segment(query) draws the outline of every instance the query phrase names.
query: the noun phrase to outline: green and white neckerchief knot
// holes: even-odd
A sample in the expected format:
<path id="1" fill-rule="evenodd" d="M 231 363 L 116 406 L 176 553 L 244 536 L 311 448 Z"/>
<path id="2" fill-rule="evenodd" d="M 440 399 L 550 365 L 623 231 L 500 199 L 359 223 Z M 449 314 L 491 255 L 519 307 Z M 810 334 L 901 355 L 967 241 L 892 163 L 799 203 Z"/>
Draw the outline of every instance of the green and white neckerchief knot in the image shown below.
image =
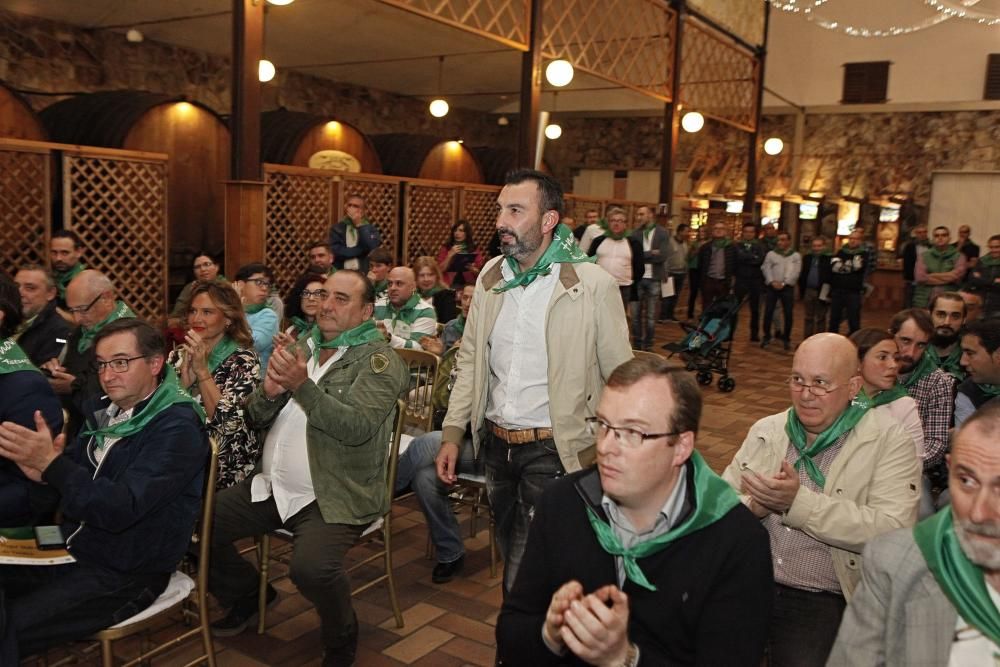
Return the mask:
<path id="1" fill-rule="evenodd" d="M 864 401 L 852 401 L 837 420 L 815 438 L 811 445 L 807 445 L 806 432 L 794 409 L 790 408 L 787 414 L 785 432 L 798 454 L 794 467 L 798 469 L 805 467 L 806 474 L 821 489 L 825 487 L 826 478 L 813 458 L 836 444 L 840 437 L 854 428 L 871 406 Z"/>
<path id="2" fill-rule="evenodd" d="M 790 247 L 785 250 L 781 250 L 780 247 L 777 247 L 772 251 L 784 257 L 789 257 L 795 252 L 794 248 Z"/>
<path id="3" fill-rule="evenodd" d="M 30 361 L 26 354 L 13 338 L 7 338 L 0 342 L 0 374 L 4 374 L 25 371 L 29 371 L 40 372 L 38 368 Z"/>
<path id="4" fill-rule="evenodd" d="M 233 353 L 239 348 L 238 343 L 228 336 L 223 336 L 215 345 L 209 354 L 207 360 L 207 365 L 210 372 L 214 373 L 221 364 Z"/>
<path id="5" fill-rule="evenodd" d="M 859 246 L 856 248 L 851 247 L 847 244 L 845 244 L 841 247 L 840 251 L 852 256 L 867 252 L 863 246 Z"/>
<path id="6" fill-rule="evenodd" d="M 981 568 L 970 561 L 962 549 L 955 531 L 952 507 L 946 507 L 934 515 L 916 524 L 913 529 L 914 539 L 937 583 L 963 619 L 977 629 L 994 644 L 1000 646 L 1000 612 L 992 600 Z"/>
<path id="7" fill-rule="evenodd" d="M 122 422 L 100 428 L 89 429 L 83 431 L 83 436 L 92 436 L 96 439 L 98 448 L 103 449 L 107 437 L 124 438 L 139 432 L 151 421 L 163 411 L 176 404 L 189 404 L 203 422 L 207 419 L 203 408 L 192 396 L 179 385 L 173 366 L 167 365 L 164 378 L 150 399 L 141 410 Z"/>
<path id="8" fill-rule="evenodd" d="M 301 317 L 293 316 L 289 319 L 295 331 L 296 338 L 300 337 L 304 334 L 311 331 L 314 323 L 307 320 Z"/>
<path id="9" fill-rule="evenodd" d="M 136 318 L 135 314 L 123 301 L 117 300 L 114 307 L 109 315 L 91 327 L 80 327 L 81 334 L 77 347 L 79 353 L 83 353 L 90 348 L 96 335 L 107 325 L 114 321 L 126 318 Z"/>
<path id="10" fill-rule="evenodd" d="M 56 283 L 58 294 L 61 299 L 65 299 L 65 293 L 69 283 L 75 277 L 80 273 L 85 270 L 85 266 L 80 262 L 76 262 L 71 268 L 63 272 L 53 271 L 53 277 Z"/>
<path id="11" fill-rule="evenodd" d="M 322 349 L 335 349 L 341 347 L 351 347 L 377 341 L 385 341 L 384 337 L 372 319 L 368 319 L 357 326 L 341 333 L 331 340 L 324 341 L 318 325 L 314 325 L 309 335 L 313 343 L 313 360 L 318 360 Z"/>
<path id="12" fill-rule="evenodd" d="M 922 379 L 937 369 L 937 362 L 934 356 L 930 354 L 930 346 L 924 352 L 920 360 L 913 369 L 905 380 L 901 381 L 902 387 L 909 389 Z"/>
<path id="13" fill-rule="evenodd" d="M 636 560 L 658 553 L 677 540 L 715 523 L 741 502 L 732 487 L 711 470 L 698 452 L 694 450 L 689 460 L 693 468 L 695 506 L 689 516 L 681 523 L 663 534 L 625 549 L 610 523 L 604 522 L 591 507 L 587 506 L 587 515 L 598 542 L 604 551 L 611 555 L 622 558 L 626 578 L 642 588 L 655 592 L 657 588 L 646 578 Z"/>
<path id="14" fill-rule="evenodd" d="M 626 229 L 618 233 L 612 231 L 608 229 L 605 234 L 606 237 L 617 241 L 624 239 L 628 236 L 628 230 Z"/>
<path id="15" fill-rule="evenodd" d="M 257 313 L 265 309 L 271 308 L 269 301 L 265 301 L 258 304 L 244 304 L 244 310 L 247 315 L 252 315 Z"/>
<path id="16" fill-rule="evenodd" d="M 953 377 L 960 380 L 965 378 L 965 372 L 960 363 L 962 352 L 959 345 L 954 345 L 952 350 L 946 357 L 942 358 L 934 346 L 930 344 L 925 351 L 925 356 L 929 356 L 936 366 Z"/>
<path id="17" fill-rule="evenodd" d="M 596 257 L 589 257 L 580 250 L 576 243 L 571 230 L 560 222 L 555 228 L 552 240 L 549 246 L 530 269 L 522 272 L 516 259 L 508 255 L 505 260 L 514 274 L 514 278 L 510 281 L 501 286 L 493 288 L 493 292 L 501 293 L 516 287 L 530 285 L 537 277 L 549 275 L 552 263 L 573 263 L 592 262 L 596 261 Z"/>
<path id="18" fill-rule="evenodd" d="M 871 398 L 863 388 L 852 401 L 852 405 L 857 405 L 866 409 L 877 407 L 891 403 L 900 398 L 907 396 L 906 391 L 902 385 L 898 384 L 889 389 L 878 392 Z"/>

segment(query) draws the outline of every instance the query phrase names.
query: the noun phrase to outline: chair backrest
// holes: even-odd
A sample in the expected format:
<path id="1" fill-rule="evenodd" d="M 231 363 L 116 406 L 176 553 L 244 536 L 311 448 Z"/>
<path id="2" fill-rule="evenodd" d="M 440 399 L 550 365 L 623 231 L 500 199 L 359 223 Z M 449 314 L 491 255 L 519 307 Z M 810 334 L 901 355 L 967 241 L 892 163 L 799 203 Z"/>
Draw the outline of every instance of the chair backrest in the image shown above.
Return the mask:
<path id="1" fill-rule="evenodd" d="M 404 426 L 412 425 L 428 432 L 432 429 L 433 411 L 433 384 L 437 373 L 439 358 L 432 353 L 422 350 L 398 349 L 395 351 L 407 365 L 409 369 L 410 380 L 409 389 L 406 395 L 406 402 Z"/>
<path id="2" fill-rule="evenodd" d="M 398 464 L 400 441 L 405 422 L 406 402 L 402 399 L 398 399 L 396 412 L 392 434 L 389 446 L 386 477 L 388 505 L 387 514 L 392 512 L 391 501 L 394 495 L 398 468 Z"/>
<path id="3" fill-rule="evenodd" d="M 210 437 L 210 459 L 207 465 L 205 480 L 205 492 L 203 502 L 199 534 L 199 559 L 197 575 L 197 602 L 202 613 L 208 613 L 207 592 L 208 566 L 210 555 L 210 545 L 214 515 L 214 506 L 218 469 L 219 446 L 215 437 Z"/>

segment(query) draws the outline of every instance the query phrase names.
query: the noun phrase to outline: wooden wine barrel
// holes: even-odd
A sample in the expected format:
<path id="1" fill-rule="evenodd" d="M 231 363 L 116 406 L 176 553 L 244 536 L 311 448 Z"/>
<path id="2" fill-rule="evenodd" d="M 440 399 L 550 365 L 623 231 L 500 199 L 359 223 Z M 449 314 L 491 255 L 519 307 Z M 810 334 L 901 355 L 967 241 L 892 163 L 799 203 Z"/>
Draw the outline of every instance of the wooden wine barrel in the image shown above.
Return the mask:
<path id="1" fill-rule="evenodd" d="M 123 90 L 80 95 L 49 106 L 39 114 L 52 141 L 75 144 L 165 153 L 169 156 L 168 199 L 168 244 L 171 260 L 171 284 L 182 280 L 190 271 L 191 256 L 197 250 L 204 249 L 216 255 L 221 254 L 224 242 L 224 180 L 228 179 L 230 146 L 229 130 L 218 114 L 204 106 L 178 97 L 139 91 Z"/>
<path id="2" fill-rule="evenodd" d="M 397 176 L 470 183 L 483 183 L 483 172 L 475 156 L 462 144 L 457 141 L 443 141 L 438 138 L 423 135 L 401 134 L 374 135 L 372 139 L 381 161 L 384 173 Z"/>
<path id="3" fill-rule="evenodd" d="M 46 140 L 47 136 L 43 124 L 25 100 L 17 93 L 0 83 L 0 137 L 33 140 Z"/>
<path id="4" fill-rule="evenodd" d="M 363 173 L 382 173 L 381 163 L 373 145 L 361 131 L 347 123 L 306 113 L 289 111 L 284 108 L 266 112 L 261 115 L 261 153 L 263 162 L 267 162 L 317 168 L 324 168 L 353 171 L 352 166 L 357 166 Z"/>

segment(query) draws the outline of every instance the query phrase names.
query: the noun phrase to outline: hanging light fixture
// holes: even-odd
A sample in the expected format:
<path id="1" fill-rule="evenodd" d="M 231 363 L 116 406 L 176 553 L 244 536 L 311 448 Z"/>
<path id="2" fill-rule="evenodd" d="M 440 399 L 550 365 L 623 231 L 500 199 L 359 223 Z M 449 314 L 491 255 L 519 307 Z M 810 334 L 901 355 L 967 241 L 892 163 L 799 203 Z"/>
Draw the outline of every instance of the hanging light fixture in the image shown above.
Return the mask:
<path id="1" fill-rule="evenodd" d="M 268 3 L 273 5 L 280 6 L 284 6 L 292 4 L 293 0 L 267 0 Z"/>
<path id="2" fill-rule="evenodd" d="M 552 60 L 547 66 L 545 73 L 547 82 L 556 87 L 563 87 L 569 84 L 572 80 L 574 76 L 574 70 L 573 66 L 568 60 L 562 59 Z"/>
<path id="3" fill-rule="evenodd" d="M 557 123 L 550 123 L 545 126 L 544 133 L 547 139 L 554 140 L 560 138 L 562 134 L 562 127 Z M 557 107 L 557 98 L 558 92 L 553 92 L 553 108 L 552 113 L 555 114 Z"/>
<path id="4" fill-rule="evenodd" d="M 258 78 L 260 82 L 269 82 L 275 77 L 276 71 L 275 65 L 270 61 L 266 59 L 259 60 L 258 69 Z"/>
<path id="5" fill-rule="evenodd" d="M 690 133 L 695 133 L 699 131 L 703 128 L 705 120 L 703 115 L 696 111 L 689 111 L 682 116 L 681 125 L 684 130 Z"/>
<path id="6" fill-rule="evenodd" d="M 443 70 L 444 56 L 439 56 L 438 80 L 437 85 L 438 97 L 430 102 L 428 109 L 431 115 L 437 118 L 443 117 L 448 114 L 450 108 L 448 102 L 441 97 L 443 74 Z"/>
<path id="7" fill-rule="evenodd" d="M 784 145 L 782 139 L 775 137 L 771 137 L 766 140 L 763 145 L 763 149 L 766 154 L 773 156 L 781 153 Z"/>

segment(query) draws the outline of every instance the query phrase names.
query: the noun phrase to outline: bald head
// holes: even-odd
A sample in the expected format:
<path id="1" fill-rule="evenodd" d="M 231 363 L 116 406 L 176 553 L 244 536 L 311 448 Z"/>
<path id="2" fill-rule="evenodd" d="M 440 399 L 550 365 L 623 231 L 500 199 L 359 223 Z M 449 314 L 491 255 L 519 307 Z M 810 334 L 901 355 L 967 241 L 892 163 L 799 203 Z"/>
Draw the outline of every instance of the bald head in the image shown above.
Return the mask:
<path id="1" fill-rule="evenodd" d="M 104 274 L 96 270 L 85 270 L 78 274 L 69 284 L 66 291 L 66 304 L 77 323 L 85 327 L 90 327 L 104 319 L 113 311 L 115 300 L 115 291 L 112 283 Z"/>
<path id="2" fill-rule="evenodd" d="M 388 299 L 395 308 L 400 308 L 411 298 L 416 288 L 416 279 L 414 271 L 410 268 L 405 266 L 399 266 L 392 269 L 387 276 L 388 286 Z"/>
<path id="3" fill-rule="evenodd" d="M 845 336 L 833 333 L 820 333 L 810 337 L 801 343 L 795 353 L 795 360 L 801 355 L 810 355 L 828 359 L 830 367 L 837 373 L 838 379 L 846 380 L 858 373 L 857 349 Z"/>
<path id="4" fill-rule="evenodd" d="M 822 333 L 806 339 L 799 347 L 794 355 L 790 388 L 792 402 L 799 418 L 808 433 L 817 434 L 829 427 L 842 413 L 860 389 L 862 381 L 859 372 L 859 365 L 856 348 L 848 339 L 838 334 Z"/>

